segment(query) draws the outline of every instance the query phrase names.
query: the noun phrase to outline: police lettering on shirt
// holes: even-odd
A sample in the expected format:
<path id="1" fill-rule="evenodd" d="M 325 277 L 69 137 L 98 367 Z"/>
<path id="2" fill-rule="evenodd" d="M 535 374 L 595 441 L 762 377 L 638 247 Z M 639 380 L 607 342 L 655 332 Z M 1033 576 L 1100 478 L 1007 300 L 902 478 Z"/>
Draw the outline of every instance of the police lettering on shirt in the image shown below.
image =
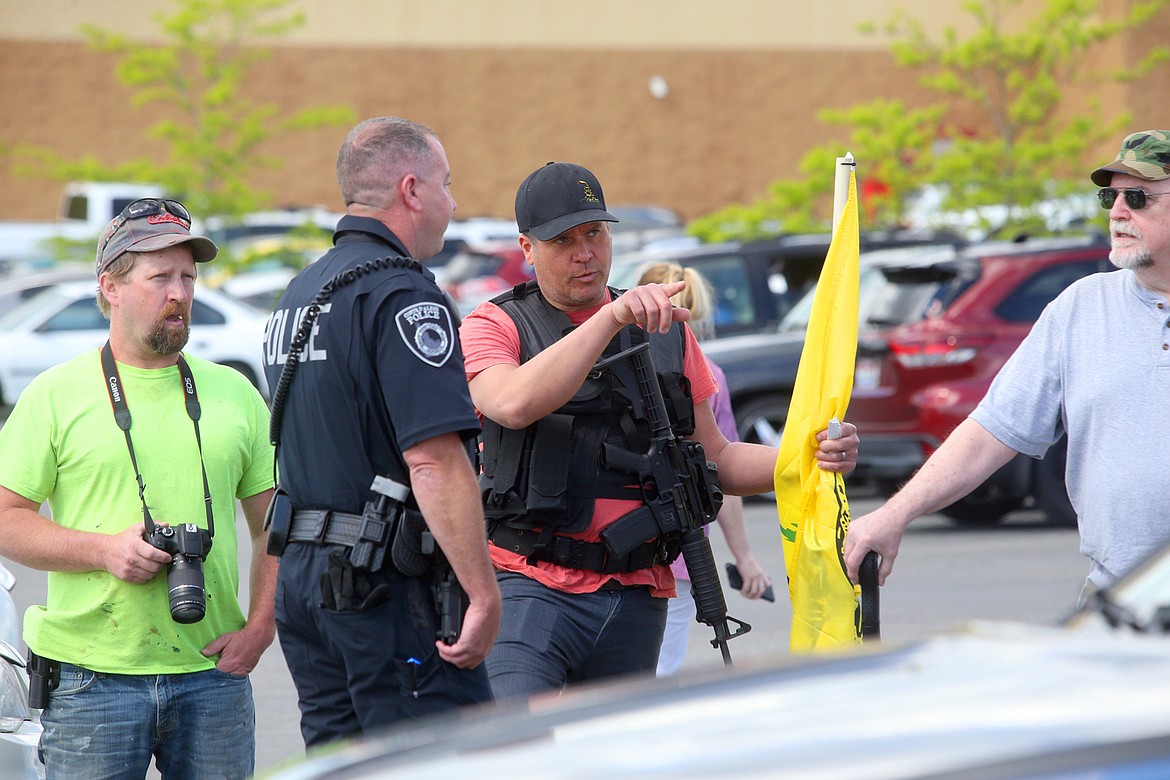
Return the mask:
<path id="1" fill-rule="evenodd" d="M 306 315 L 308 307 L 298 307 L 291 318 L 289 309 L 279 309 L 275 311 L 266 324 L 264 339 L 264 360 L 269 365 L 280 365 L 285 363 L 288 356 L 288 349 Z M 309 338 L 301 352 L 300 362 L 327 360 L 326 349 L 315 346 L 315 338 L 319 335 L 322 317 L 331 310 L 332 303 L 327 303 L 321 306 L 320 312 L 311 329 Z"/>
<path id="2" fill-rule="evenodd" d="M 446 307 L 437 303 L 422 302 L 405 307 L 396 314 L 395 319 L 400 335 L 410 351 L 427 364 L 437 367 L 443 366 L 453 353 L 454 340 L 454 330 L 450 314 Z"/>

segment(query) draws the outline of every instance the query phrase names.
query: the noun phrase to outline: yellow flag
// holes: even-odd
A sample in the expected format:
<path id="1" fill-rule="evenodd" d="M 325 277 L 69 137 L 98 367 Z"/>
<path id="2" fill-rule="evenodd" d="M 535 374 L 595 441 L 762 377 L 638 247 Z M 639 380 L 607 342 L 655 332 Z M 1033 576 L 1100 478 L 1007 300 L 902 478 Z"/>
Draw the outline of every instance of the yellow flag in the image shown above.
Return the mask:
<path id="1" fill-rule="evenodd" d="M 855 175 L 850 168 L 847 200 L 836 229 L 818 282 L 787 419 L 778 454 L 774 480 L 793 615 L 790 646 L 793 653 L 853 645 L 860 641 L 858 590 L 846 577 L 843 553 L 844 538 L 851 517 L 842 477 L 816 467 L 816 433 L 827 428 L 831 419 L 844 419 L 851 393 L 858 335 L 859 297 L 859 238 Z"/>

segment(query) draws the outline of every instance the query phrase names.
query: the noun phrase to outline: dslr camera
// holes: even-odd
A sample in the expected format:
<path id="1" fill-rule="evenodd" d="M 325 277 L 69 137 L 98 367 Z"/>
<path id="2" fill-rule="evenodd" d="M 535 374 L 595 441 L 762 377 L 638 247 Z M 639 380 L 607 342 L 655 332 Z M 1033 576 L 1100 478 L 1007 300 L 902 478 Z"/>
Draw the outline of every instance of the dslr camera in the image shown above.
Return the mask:
<path id="1" fill-rule="evenodd" d="M 170 609 L 173 621 L 183 624 L 190 624 L 200 621 L 206 613 L 205 583 L 203 569 L 203 562 L 211 550 L 212 542 L 211 532 L 192 524 L 174 526 L 156 525 L 145 537 L 146 541 L 157 548 L 172 555 L 167 574 Z"/>

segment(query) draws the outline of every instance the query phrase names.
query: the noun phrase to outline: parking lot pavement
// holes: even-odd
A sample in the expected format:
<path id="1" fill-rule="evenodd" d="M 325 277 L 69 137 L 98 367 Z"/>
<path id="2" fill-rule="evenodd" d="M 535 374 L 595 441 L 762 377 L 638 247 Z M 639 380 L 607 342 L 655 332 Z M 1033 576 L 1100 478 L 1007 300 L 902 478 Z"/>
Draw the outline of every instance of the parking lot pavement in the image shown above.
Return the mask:
<path id="1" fill-rule="evenodd" d="M 882 641 L 910 641 L 933 633 L 950 630 L 972 619 L 997 619 L 1041 623 L 1055 622 L 1071 612 L 1088 571 L 1088 562 L 1080 554 L 1077 530 L 1049 528 L 1039 510 L 1012 512 L 1001 526 L 981 529 L 958 528 L 939 514 L 920 518 L 911 525 L 902 542 L 896 567 L 880 593 Z M 773 580 L 777 602 L 749 601 L 725 587 L 728 614 L 752 624 L 752 631 L 728 644 L 735 661 L 763 660 L 787 653 L 791 618 L 777 513 L 774 504 L 750 499 L 745 505 L 745 517 L 753 553 Z M 709 644 L 714 632 L 704 624 L 693 625 L 684 670 L 722 664 L 721 654 Z M 855 518 L 879 506 L 882 500 L 870 490 L 850 487 L 850 511 Z M 722 574 L 724 562 L 733 560 L 719 530 L 711 530 L 711 543 Z"/>
<path id="2" fill-rule="evenodd" d="M 1089 565 L 1079 554 L 1076 530 L 1045 527 L 1039 511 L 1013 513 L 1002 526 L 985 529 L 959 529 L 937 515 L 916 520 L 904 538 L 896 568 L 881 593 L 882 642 L 903 642 L 956 627 L 969 619 L 1001 619 L 1040 623 L 1054 622 L 1072 610 Z M 728 644 L 735 664 L 750 665 L 786 655 L 791 617 L 776 510 L 772 503 L 752 500 L 745 505 L 745 518 L 753 552 L 773 579 L 777 602 L 749 601 L 725 588 L 729 615 L 752 624 L 752 631 Z M 274 643 L 251 676 L 257 707 L 257 770 L 268 768 L 302 753 L 296 693 L 278 645 Z M 692 627 L 684 671 L 723 665 L 721 653 L 710 645 L 713 630 L 696 622 Z M 45 574 L 13 565 L 18 582 L 13 594 L 19 609 L 44 602 Z M 850 488 L 851 511 L 856 517 L 878 505 L 878 498 L 862 490 Z M 720 573 L 731 558 L 719 530 L 712 530 L 711 541 Z M 249 544 L 240 543 L 241 566 L 248 566 Z"/>

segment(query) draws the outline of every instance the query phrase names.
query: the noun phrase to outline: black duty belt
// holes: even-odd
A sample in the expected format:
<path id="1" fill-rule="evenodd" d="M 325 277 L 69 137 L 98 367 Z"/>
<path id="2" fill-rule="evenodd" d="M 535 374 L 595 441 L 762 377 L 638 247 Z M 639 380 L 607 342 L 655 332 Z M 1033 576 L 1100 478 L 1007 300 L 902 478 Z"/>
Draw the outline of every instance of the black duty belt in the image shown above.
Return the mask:
<path id="1" fill-rule="evenodd" d="M 354 546 L 358 540 L 363 516 L 327 510 L 294 510 L 288 537 L 289 542 L 299 541 L 330 545 Z"/>
<path id="2" fill-rule="evenodd" d="M 678 540 L 670 541 L 662 539 L 641 544 L 624 557 L 612 558 L 603 542 L 589 542 L 555 534 L 547 530 L 537 531 L 499 525 L 490 531 L 489 538 L 494 546 L 525 556 L 529 562 L 545 561 L 569 568 L 608 573 L 621 573 L 637 571 L 673 561 L 678 555 L 681 545 Z"/>

